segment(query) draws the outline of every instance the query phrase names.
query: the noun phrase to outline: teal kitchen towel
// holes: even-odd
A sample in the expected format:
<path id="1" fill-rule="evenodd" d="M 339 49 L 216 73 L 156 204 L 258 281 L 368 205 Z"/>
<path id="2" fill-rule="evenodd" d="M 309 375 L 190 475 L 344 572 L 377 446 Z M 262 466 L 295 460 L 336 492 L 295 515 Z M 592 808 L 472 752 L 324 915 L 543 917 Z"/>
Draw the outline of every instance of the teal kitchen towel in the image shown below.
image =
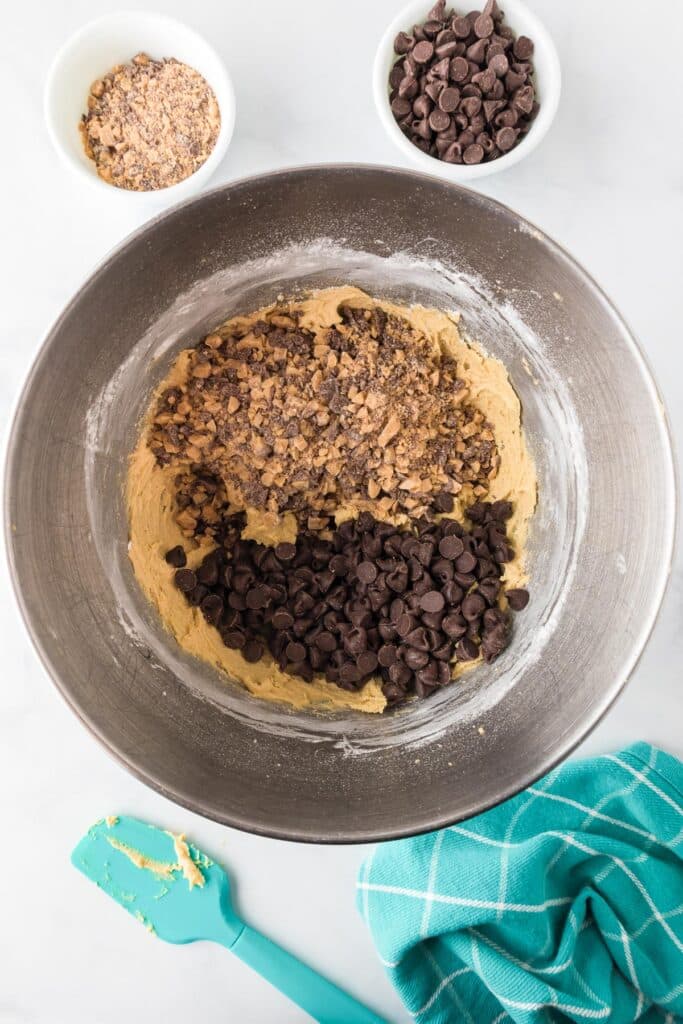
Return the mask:
<path id="1" fill-rule="evenodd" d="M 683 763 L 641 742 L 617 754 L 565 764 L 516 797 L 464 823 L 435 833 L 379 845 L 362 865 L 358 883 L 358 901 L 384 965 L 412 1016 L 421 1024 L 483 1024 L 609 1021 L 613 1024 L 683 1022 Z"/>

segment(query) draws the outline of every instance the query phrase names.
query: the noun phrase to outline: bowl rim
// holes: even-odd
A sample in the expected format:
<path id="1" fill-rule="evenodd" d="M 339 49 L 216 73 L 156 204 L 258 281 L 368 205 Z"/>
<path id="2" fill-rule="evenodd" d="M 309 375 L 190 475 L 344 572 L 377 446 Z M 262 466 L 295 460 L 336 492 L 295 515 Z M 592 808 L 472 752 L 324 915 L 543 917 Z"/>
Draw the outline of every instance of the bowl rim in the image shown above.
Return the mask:
<path id="1" fill-rule="evenodd" d="M 159 202 L 172 203 L 185 199 L 213 174 L 224 157 L 233 136 L 236 117 L 236 96 L 233 82 L 224 60 L 203 35 L 181 20 L 156 11 L 122 9 L 103 14 L 84 23 L 62 43 L 53 58 L 44 81 L 43 94 L 43 114 L 47 132 L 53 147 L 64 164 L 82 179 L 104 194 L 128 197 L 131 203 L 143 204 L 155 199 Z M 207 82 L 212 89 L 218 83 L 227 100 L 227 111 L 223 101 L 219 102 L 221 125 L 214 147 L 203 164 L 187 177 L 174 184 L 160 189 L 141 191 L 118 188 L 101 179 L 95 169 L 91 171 L 73 156 L 62 140 L 62 134 L 57 126 L 52 104 L 55 83 L 65 63 L 90 34 L 116 22 L 126 22 L 132 19 L 147 19 L 166 26 L 192 39 L 209 53 L 214 61 L 221 81 Z"/>
<path id="2" fill-rule="evenodd" d="M 536 149 L 552 126 L 559 106 L 562 82 L 561 67 L 558 52 L 551 35 L 537 15 L 521 0 L 506 0 L 505 5 L 514 21 L 516 12 L 521 11 L 532 27 L 534 45 L 543 50 L 548 60 L 550 73 L 543 85 L 547 90 L 537 116 L 523 140 L 507 153 L 493 161 L 476 165 L 450 164 L 424 153 L 409 141 L 397 125 L 389 107 L 387 82 L 389 58 L 394 57 L 393 42 L 398 32 L 410 25 L 429 4 L 429 0 L 411 0 L 389 23 L 380 39 L 373 62 L 372 81 L 373 95 L 378 116 L 387 135 L 404 155 L 408 157 L 424 171 L 456 183 L 468 182 L 500 172 L 515 165 Z"/>
<path id="3" fill-rule="evenodd" d="M 298 165 L 242 177 L 201 193 L 158 213 L 126 236 L 97 262 L 44 334 L 12 406 L 4 452 L 2 544 L 16 602 L 29 637 L 46 672 L 69 708 L 110 756 L 138 780 L 181 807 L 224 825 L 267 838 L 322 845 L 352 845 L 410 837 L 450 826 L 466 818 L 446 812 L 426 825 L 377 830 L 366 829 L 351 836 L 313 835 L 294 826 L 284 828 L 255 825 L 236 814 L 221 813 L 198 798 L 189 799 L 126 757 L 94 724 L 72 696 L 54 666 L 49 651 L 41 641 L 25 602 L 16 564 L 11 517 L 10 484 L 19 447 L 22 407 L 49 349 L 49 343 L 86 288 L 105 272 L 110 260 L 121 255 L 147 231 L 176 212 L 210 196 L 259 181 L 272 181 L 305 172 L 345 171 L 350 173 L 381 172 L 402 176 L 430 185 L 435 177 L 405 168 L 363 163 L 332 163 Z M 667 512 L 665 558 L 660 568 L 657 588 L 630 658 L 601 695 L 590 715 L 567 730 L 563 741 L 532 770 L 526 772 L 479 808 L 474 817 L 523 791 L 566 759 L 594 730 L 623 691 L 644 652 L 658 618 L 670 580 L 676 544 L 680 491 L 674 441 L 667 410 L 648 360 L 636 336 L 601 286 L 559 243 L 506 204 L 454 182 L 442 183 L 519 220 L 521 226 L 553 250 L 598 296 L 611 313 L 640 368 L 656 409 L 668 466 L 665 483 Z"/>

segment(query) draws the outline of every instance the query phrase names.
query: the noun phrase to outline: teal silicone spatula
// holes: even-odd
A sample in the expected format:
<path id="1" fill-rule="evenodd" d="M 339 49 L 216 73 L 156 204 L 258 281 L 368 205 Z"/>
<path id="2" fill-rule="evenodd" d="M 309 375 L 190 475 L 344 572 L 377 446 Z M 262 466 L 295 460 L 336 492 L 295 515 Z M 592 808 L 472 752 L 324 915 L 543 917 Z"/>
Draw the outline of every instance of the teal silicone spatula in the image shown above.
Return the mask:
<path id="1" fill-rule="evenodd" d="M 156 935 L 169 942 L 181 944 L 201 940 L 214 941 L 225 946 L 318 1021 L 324 1024 L 386 1024 L 381 1018 L 241 920 L 232 907 L 229 878 L 225 871 L 183 838 L 134 819 L 122 816 L 98 821 L 74 849 L 72 863 Z"/>

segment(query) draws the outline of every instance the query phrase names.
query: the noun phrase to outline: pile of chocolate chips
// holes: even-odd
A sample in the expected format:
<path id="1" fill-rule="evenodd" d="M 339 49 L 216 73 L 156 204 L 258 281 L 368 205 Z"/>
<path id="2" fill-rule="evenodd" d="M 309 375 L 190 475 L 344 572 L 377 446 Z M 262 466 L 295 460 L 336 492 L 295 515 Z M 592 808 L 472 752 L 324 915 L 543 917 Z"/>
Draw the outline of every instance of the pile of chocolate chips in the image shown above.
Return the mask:
<path id="1" fill-rule="evenodd" d="M 423 517 L 404 530 L 377 520 L 367 511 L 339 526 L 329 540 L 312 533 L 299 534 L 295 543 L 279 543 L 273 548 L 240 537 L 244 519 L 237 515 L 226 520 L 222 544 L 206 556 L 196 571 L 187 568 L 185 550 L 179 546 L 168 551 L 165 559 L 176 568 L 175 584 L 219 631 L 226 646 L 238 650 L 247 662 L 257 662 L 268 649 L 281 669 L 310 681 L 316 672 L 346 690 L 359 690 L 372 675 L 379 675 L 388 704 L 397 704 L 413 693 L 423 698 L 451 681 L 451 662 L 471 661 L 481 655 L 490 662 L 504 650 L 510 640 L 510 609 L 521 610 L 528 602 L 527 590 L 506 590 L 506 608 L 500 608 L 502 567 L 515 556 L 507 538 L 505 522 L 513 510 L 507 501 L 474 504 L 468 511 L 470 530 L 448 517 L 437 522 Z M 441 512 L 452 510 L 452 497 L 440 495 Z"/>
<path id="2" fill-rule="evenodd" d="M 536 102 L 531 59 L 534 47 L 532 40 L 524 36 L 515 37 L 494 0 L 489 0 L 482 11 L 473 11 L 465 16 L 445 11 L 445 0 L 438 0 L 422 25 L 415 25 L 411 34 L 400 32 L 393 46 L 398 57 L 389 76 L 391 110 L 404 133 L 420 150 L 452 164 L 476 164 L 496 159 L 512 149 L 529 129 L 540 105 Z"/>

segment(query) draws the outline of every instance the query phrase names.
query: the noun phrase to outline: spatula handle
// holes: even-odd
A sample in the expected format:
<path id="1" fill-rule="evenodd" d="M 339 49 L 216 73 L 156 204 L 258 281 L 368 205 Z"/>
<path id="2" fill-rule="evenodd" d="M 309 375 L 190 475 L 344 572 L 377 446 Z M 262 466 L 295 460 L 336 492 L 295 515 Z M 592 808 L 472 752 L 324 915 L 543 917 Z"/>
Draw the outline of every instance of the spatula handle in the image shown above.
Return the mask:
<path id="1" fill-rule="evenodd" d="M 246 925 L 239 937 L 230 948 L 236 955 L 297 1004 L 320 1024 L 388 1024 L 384 1020 L 343 991 L 264 936 Z"/>

